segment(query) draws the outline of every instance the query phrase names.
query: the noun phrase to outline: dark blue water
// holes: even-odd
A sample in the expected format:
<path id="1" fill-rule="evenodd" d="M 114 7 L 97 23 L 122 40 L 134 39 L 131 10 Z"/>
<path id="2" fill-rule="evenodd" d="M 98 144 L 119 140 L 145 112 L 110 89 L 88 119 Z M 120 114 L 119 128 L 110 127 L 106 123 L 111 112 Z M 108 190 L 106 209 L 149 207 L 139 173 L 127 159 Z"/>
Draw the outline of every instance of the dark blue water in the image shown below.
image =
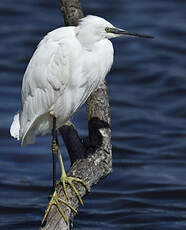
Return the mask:
<path id="1" fill-rule="evenodd" d="M 111 72 L 107 78 L 111 105 L 112 119 L 113 167 L 113 173 L 93 188 L 92 193 L 84 198 L 85 208 L 81 208 L 74 222 L 74 229 L 80 230 L 102 230 L 106 229 L 129 230 L 186 230 L 186 66 L 185 62 L 186 52 L 186 1 L 180 0 L 158 0 L 154 1 L 142 0 L 112 0 L 102 1 L 98 0 L 90 1 L 83 0 L 84 13 L 103 16 L 117 26 L 132 31 L 150 34 L 155 36 L 155 40 L 131 39 L 114 39 L 115 55 L 115 61 Z M 22 148 L 16 141 L 9 136 L 9 128 L 14 114 L 20 105 L 20 94 L 22 78 L 27 64 L 37 44 L 45 34 L 55 28 L 63 25 L 63 18 L 59 9 L 59 0 L 46 0 L 0 0 L 0 130 L 0 230 L 37 229 L 45 209 L 52 181 L 52 168 L 50 148 L 50 135 L 38 139 L 34 145 Z M 83 107 L 76 115 L 74 120 L 81 136 L 86 135 L 87 131 L 86 115 Z M 69 159 L 62 142 L 65 164 L 69 168 Z"/>

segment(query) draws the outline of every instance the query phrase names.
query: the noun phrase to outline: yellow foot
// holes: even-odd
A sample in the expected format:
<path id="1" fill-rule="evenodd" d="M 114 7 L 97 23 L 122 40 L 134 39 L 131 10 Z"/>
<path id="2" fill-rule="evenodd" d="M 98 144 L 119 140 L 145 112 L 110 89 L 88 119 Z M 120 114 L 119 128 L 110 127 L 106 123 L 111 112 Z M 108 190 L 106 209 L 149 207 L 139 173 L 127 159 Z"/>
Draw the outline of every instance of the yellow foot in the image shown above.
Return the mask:
<path id="1" fill-rule="evenodd" d="M 77 213 L 77 209 L 76 211 L 69 203 L 64 200 L 60 199 L 56 191 L 54 191 L 53 196 L 52 194 L 51 199 L 48 205 L 48 207 L 46 211 L 45 210 L 45 214 L 41 223 L 41 225 L 43 225 L 50 210 L 53 205 L 55 205 L 58 209 L 58 210 L 62 216 L 66 223 L 67 223 L 67 219 L 65 215 L 63 210 L 61 209 L 60 204 L 61 203 L 65 204 L 66 205 L 76 213 Z"/>
<path id="2" fill-rule="evenodd" d="M 80 194 L 75 187 L 73 183 L 73 181 L 79 182 L 80 183 L 85 187 L 88 192 L 89 192 L 89 188 L 88 187 L 84 181 L 78 178 L 73 177 L 69 177 L 66 175 L 67 174 L 63 172 L 63 176 L 61 176 L 60 181 L 56 184 L 59 185 L 57 184 L 62 183 L 64 190 L 65 195 L 68 201 L 69 199 L 69 197 L 67 191 L 66 184 L 69 184 L 70 185 L 77 196 L 79 200 L 82 205 L 83 206 L 84 206 L 83 202 L 81 198 Z"/>

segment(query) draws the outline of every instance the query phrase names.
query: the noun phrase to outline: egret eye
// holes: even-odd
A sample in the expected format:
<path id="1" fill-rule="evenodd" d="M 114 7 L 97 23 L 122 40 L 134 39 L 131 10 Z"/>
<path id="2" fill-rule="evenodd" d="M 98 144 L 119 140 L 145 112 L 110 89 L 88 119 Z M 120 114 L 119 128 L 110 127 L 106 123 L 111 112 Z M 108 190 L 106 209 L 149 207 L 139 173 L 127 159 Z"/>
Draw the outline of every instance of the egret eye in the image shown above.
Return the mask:
<path id="1" fill-rule="evenodd" d="M 109 33 L 111 32 L 111 28 L 107 27 L 106 26 L 105 30 L 108 34 Z"/>

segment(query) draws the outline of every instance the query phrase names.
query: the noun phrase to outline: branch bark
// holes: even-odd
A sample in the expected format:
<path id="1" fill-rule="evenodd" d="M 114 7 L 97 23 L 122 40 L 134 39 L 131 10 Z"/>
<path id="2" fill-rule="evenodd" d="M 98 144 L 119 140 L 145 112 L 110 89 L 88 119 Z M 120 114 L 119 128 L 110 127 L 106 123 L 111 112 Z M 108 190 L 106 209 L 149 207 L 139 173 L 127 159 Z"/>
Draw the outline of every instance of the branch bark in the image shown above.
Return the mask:
<path id="1" fill-rule="evenodd" d="M 88 154 L 85 158 L 76 160 L 73 164 L 68 173 L 68 175 L 73 177 L 77 177 L 83 180 L 88 186 L 90 188 L 95 184 L 102 178 L 108 175 L 112 170 L 112 150 L 111 141 L 110 118 L 110 109 L 106 83 L 104 82 L 99 85 L 99 86 L 89 97 L 86 103 L 86 107 L 89 125 L 89 134 L 88 141 L 94 144 L 92 148 L 88 150 Z M 62 209 L 63 209 L 68 221 L 68 224 L 66 224 L 55 206 L 52 207 L 47 218 L 46 225 L 39 230 L 68 230 L 72 229 L 73 225 L 73 219 L 75 214 L 66 206 L 62 205 Z M 83 17 L 83 14 L 79 0 L 61 0 L 61 9 L 64 15 L 66 25 L 77 25 L 79 19 Z M 67 191 L 69 195 L 69 201 L 72 206 L 76 209 L 78 208 L 79 202 L 74 192 L 67 185 Z M 87 193 L 86 192 L 85 188 L 79 183 L 74 184 L 82 197 Z M 62 185 L 58 185 L 57 190 L 58 194 L 60 195 L 61 199 L 66 199 L 64 193 Z M 65 125 L 71 127 L 76 136 L 75 129 L 73 125 L 69 123 Z M 62 133 L 62 129 L 59 131 Z"/>

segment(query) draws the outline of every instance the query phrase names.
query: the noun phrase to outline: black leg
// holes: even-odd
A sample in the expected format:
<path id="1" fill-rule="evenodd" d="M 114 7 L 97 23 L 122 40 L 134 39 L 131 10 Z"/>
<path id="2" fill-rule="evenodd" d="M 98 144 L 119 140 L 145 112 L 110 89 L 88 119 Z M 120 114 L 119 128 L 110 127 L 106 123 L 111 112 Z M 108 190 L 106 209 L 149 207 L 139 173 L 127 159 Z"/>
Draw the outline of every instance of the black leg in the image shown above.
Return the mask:
<path id="1" fill-rule="evenodd" d="M 56 123 L 56 119 L 57 118 L 53 117 L 53 122 L 52 137 L 52 147 L 53 163 L 53 183 L 52 192 L 56 191 L 55 190 L 56 184 L 56 160 L 57 150 L 58 152 L 57 147 L 57 134 Z"/>
<path id="2" fill-rule="evenodd" d="M 55 191 L 56 185 L 56 155 L 61 156 L 58 144 L 57 135 L 56 123 L 56 119 L 53 114 L 53 111 L 50 113 L 53 118 L 52 138 L 52 145 L 53 163 L 53 193 L 50 197 L 50 201 L 48 205 L 47 209 L 45 212 L 45 214 L 41 223 L 41 226 L 43 226 L 49 213 L 52 206 L 55 205 L 62 216 L 65 222 L 68 224 L 67 219 L 64 212 L 61 207 L 61 203 L 67 206 L 76 213 L 78 212 L 66 201 L 61 199 L 58 195 L 56 189 Z M 72 184 L 72 188 L 77 195 L 81 203 L 82 201 L 81 197 L 79 194 L 72 183 L 72 180 L 82 183 L 88 191 L 88 188 L 86 184 L 81 180 L 77 178 L 72 178 L 68 179 L 67 175 L 65 178 L 67 180 L 63 182 L 66 183 Z M 59 157 L 61 169 L 65 170 L 64 169 L 63 163 L 62 161 L 62 157 Z M 63 183 L 61 180 L 60 182 L 63 184 Z"/>

